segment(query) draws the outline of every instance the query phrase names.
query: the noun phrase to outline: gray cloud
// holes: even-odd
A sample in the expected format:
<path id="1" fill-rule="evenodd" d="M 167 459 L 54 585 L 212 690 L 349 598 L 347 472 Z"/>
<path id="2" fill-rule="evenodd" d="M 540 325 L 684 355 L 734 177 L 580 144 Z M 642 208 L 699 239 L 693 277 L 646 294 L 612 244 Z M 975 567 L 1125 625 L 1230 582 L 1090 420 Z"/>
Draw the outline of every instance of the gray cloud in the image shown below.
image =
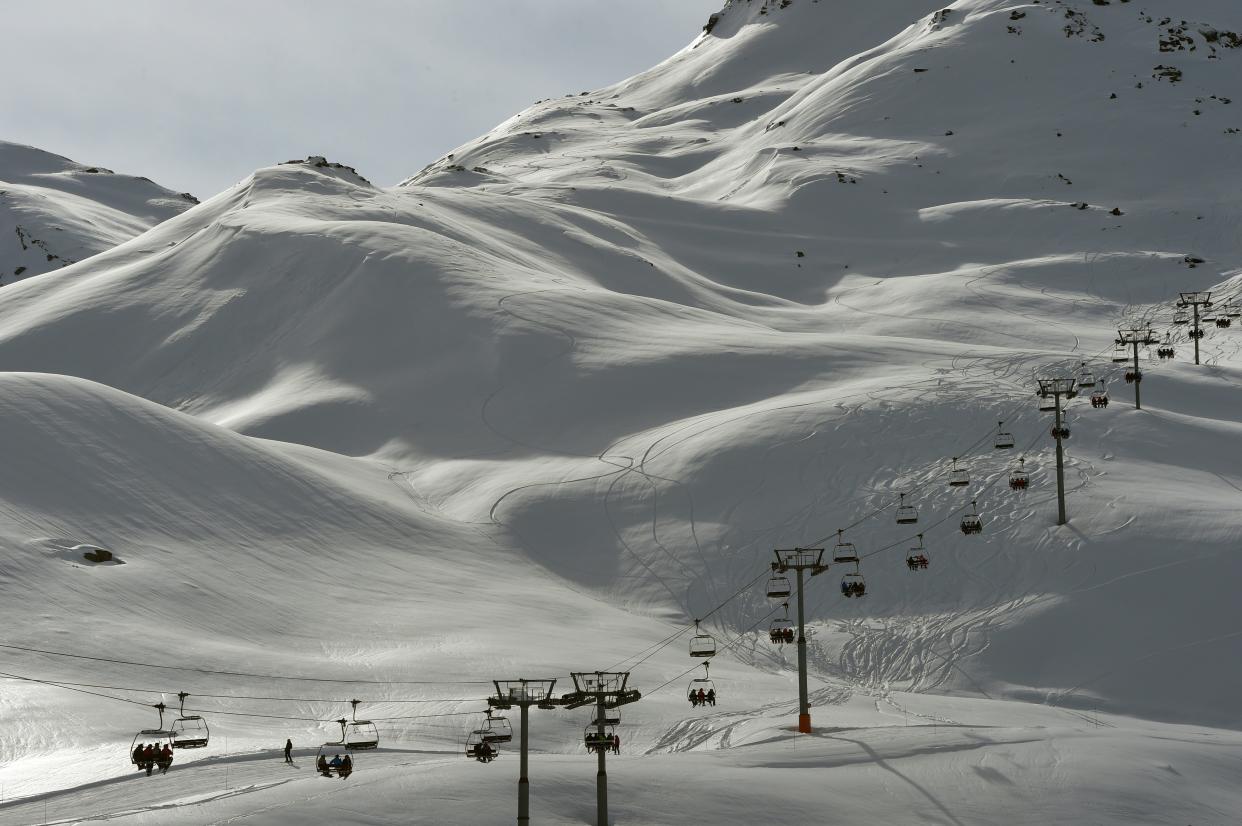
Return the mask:
<path id="1" fill-rule="evenodd" d="M 265 164 L 314 153 L 353 165 L 378 184 L 392 184 L 539 99 L 603 86 L 643 70 L 686 45 L 724 0 L 229 0 L 43 0 L 6 13 L 6 64 L 17 69 L 0 88 L 0 137 L 154 179 L 167 186 L 208 197 Z"/>

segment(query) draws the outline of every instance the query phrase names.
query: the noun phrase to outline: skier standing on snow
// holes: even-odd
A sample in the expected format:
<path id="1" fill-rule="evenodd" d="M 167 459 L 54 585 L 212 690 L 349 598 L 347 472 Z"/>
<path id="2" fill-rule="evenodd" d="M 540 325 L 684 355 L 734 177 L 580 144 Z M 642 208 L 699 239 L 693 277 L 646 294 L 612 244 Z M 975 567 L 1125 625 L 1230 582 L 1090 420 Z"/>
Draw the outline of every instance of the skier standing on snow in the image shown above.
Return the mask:
<path id="1" fill-rule="evenodd" d="M 293 746 L 291 739 L 287 739 L 286 743 L 284 747 L 284 754 L 285 762 L 290 764 L 293 762 L 292 759 L 291 754 Z"/>

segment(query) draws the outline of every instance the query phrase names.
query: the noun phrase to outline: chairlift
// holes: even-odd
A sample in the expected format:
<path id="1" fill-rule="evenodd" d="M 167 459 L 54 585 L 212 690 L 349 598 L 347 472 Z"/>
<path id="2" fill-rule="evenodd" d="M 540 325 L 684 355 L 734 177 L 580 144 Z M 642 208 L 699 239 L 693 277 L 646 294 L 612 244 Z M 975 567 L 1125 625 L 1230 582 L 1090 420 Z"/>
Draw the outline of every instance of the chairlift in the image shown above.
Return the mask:
<path id="1" fill-rule="evenodd" d="M 513 735 L 512 726 L 505 716 L 495 713 L 489 708 L 486 713 L 487 717 L 480 730 L 486 731 L 485 741 L 492 744 L 511 742 Z"/>
<path id="2" fill-rule="evenodd" d="M 833 559 L 835 563 L 857 563 L 859 560 L 858 552 L 854 544 L 843 540 L 843 530 L 838 529 L 838 540 L 833 552 Z"/>
<path id="3" fill-rule="evenodd" d="M 129 751 L 129 761 L 140 770 L 146 770 L 148 762 L 155 763 L 155 760 L 149 761 L 144 759 L 139 750 L 147 745 L 152 745 L 158 750 L 162 750 L 163 746 L 172 746 L 174 731 L 164 729 L 164 714 L 166 707 L 162 702 L 153 706 L 159 712 L 159 723 L 157 729 L 143 729 L 134 736 Z"/>
<path id="4" fill-rule="evenodd" d="M 982 534 L 982 522 L 977 510 L 977 501 L 972 501 L 972 512 L 963 516 L 960 527 L 963 534 L 967 535 Z"/>
<path id="5" fill-rule="evenodd" d="M 1229 328 L 1232 324 L 1232 320 L 1227 316 L 1222 315 L 1215 318 L 1215 323 L 1218 328 Z"/>
<path id="6" fill-rule="evenodd" d="M 1242 317 L 1242 309 L 1239 309 L 1237 305 L 1232 301 L 1226 303 L 1223 311 L 1226 316 L 1230 318 L 1235 318 Z"/>
<path id="7" fill-rule="evenodd" d="M 346 741 L 346 730 L 350 721 L 343 718 L 335 722 L 341 727 L 341 740 L 326 742 L 318 748 L 315 763 L 316 771 L 322 776 L 328 778 L 337 777 L 344 778 L 349 776 L 355 769 L 355 759 L 353 755 L 353 750 Z"/>
<path id="8" fill-rule="evenodd" d="M 957 457 L 952 458 L 952 464 L 947 484 L 951 487 L 965 487 L 970 484 L 968 470 L 957 467 Z"/>
<path id="9" fill-rule="evenodd" d="M 841 591 L 843 596 L 847 598 L 864 597 L 866 594 L 866 583 L 856 564 L 854 572 L 844 575 L 841 582 Z"/>
<path id="10" fill-rule="evenodd" d="M 899 506 L 896 512 L 896 523 L 902 525 L 918 523 L 918 515 L 916 507 L 905 505 L 905 493 L 901 493 Z"/>
<path id="11" fill-rule="evenodd" d="M 1212 306 L 1210 302 L 1204 305 L 1205 309 L 1200 318 L 1201 321 L 1206 322 L 1215 322 L 1219 316 L 1216 311 L 1207 308 Z"/>
<path id="12" fill-rule="evenodd" d="M 596 726 L 588 726 L 584 728 L 584 743 L 588 751 L 595 753 L 609 750 L 612 746 L 613 736 L 613 732 L 607 732 L 601 733 Z"/>
<path id="13" fill-rule="evenodd" d="M 1112 359 L 1112 363 L 1125 363 L 1130 361 L 1131 357 L 1127 348 L 1124 343 L 1119 342 L 1115 347 Z"/>
<path id="14" fill-rule="evenodd" d="M 700 628 L 700 622 L 697 618 L 695 621 L 695 634 L 691 639 L 689 645 L 689 656 L 696 658 L 709 658 L 715 655 L 716 651 L 716 646 L 714 638 L 709 634 L 702 632 Z"/>
<path id="15" fill-rule="evenodd" d="M 1192 339 L 1202 339 L 1204 335 L 1204 330 L 1200 329 L 1194 329 L 1188 332 L 1188 336 Z"/>
<path id="16" fill-rule="evenodd" d="M 794 623 L 787 618 L 775 619 L 771 624 L 769 631 L 770 641 L 774 644 L 780 645 L 793 643 L 795 639 Z"/>
<path id="17" fill-rule="evenodd" d="M 351 750 L 371 750 L 378 747 L 379 737 L 376 726 L 369 720 L 357 720 L 356 713 L 360 701 L 355 699 L 351 701 L 351 720 L 346 723 L 343 732 L 343 743 Z"/>
<path id="18" fill-rule="evenodd" d="M 1012 490 L 1019 491 L 1024 491 L 1029 488 L 1030 480 L 1029 473 L 1024 469 L 1025 457 L 1019 459 L 1018 467 L 1011 471 L 1009 479 L 1009 485 Z"/>
<path id="19" fill-rule="evenodd" d="M 998 431 L 994 443 L 995 449 L 1002 450 L 1012 449 L 1015 444 L 1014 436 L 1010 433 L 1003 430 L 1003 421 L 998 422 Z"/>
<path id="20" fill-rule="evenodd" d="M 710 662 L 704 662 L 705 673 L 703 678 L 696 678 L 691 681 L 687 690 L 687 697 L 693 707 L 716 706 L 717 693 L 714 681 L 710 679 Z"/>
<path id="21" fill-rule="evenodd" d="M 1064 424 L 1059 427 L 1055 424 L 1050 427 L 1050 434 L 1052 438 L 1063 441 L 1069 439 L 1071 434 L 1070 428 Z"/>
<path id="22" fill-rule="evenodd" d="M 1190 323 L 1190 314 L 1184 309 L 1179 309 L 1174 312 L 1173 323 L 1177 325 L 1186 325 Z"/>
<path id="23" fill-rule="evenodd" d="M 477 729 L 469 733 L 465 747 L 465 753 L 466 757 L 485 764 L 490 762 L 500 756 L 500 750 L 492 743 L 487 740 L 488 731 L 482 729 Z"/>
<path id="24" fill-rule="evenodd" d="M 1096 382 L 1094 375 L 1088 368 L 1085 361 L 1080 364 L 1081 368 L 1078 383 L 1080 388 L 1089 389 L 1095 386 Z"/>
<path id="25" fill-rule="evenodd" d="M 918 545 L 910 548 L 907 556 L 906 563 L 910 571 L 916 571 L 928 569 L 929 561 L 923 541 L 923 534 L 918 534 Z"/>
<path id="26" fill-rule="evenodd" d="M 1127 384 L 1132 384 L 1141 382 L 1142 378 L 1142 374 L 1141 371 L 1130 369 L 1124 373 L 1124 379 Z"/>
<path id="27" fill-rule="evenodd" d="M 177 749 L 189 749 L 207 747 L 210 735 L 208 723 L 199 715 L 185 715 L 184 702 L 189 693 L 182 692 L 178 694 L 180 702 L 178 717 L 169 728 L 172 733 L 172 748 Z"/>
<path id="28" fill-rule="evenodd" d="M 1092 392 L 1090 399 L 1093 408 L 1107 408 L 1109 403 L 1109 396 L 1105 387 Z"/>
<path id="29" fill-rule="evenodd" d="M 767 583 L 766 592 L 767 597 L 773 599 L 787 599 L 791 594 L 791 584 L 789 578 L 783 574 L 779 574 L 770 578 Z"/>

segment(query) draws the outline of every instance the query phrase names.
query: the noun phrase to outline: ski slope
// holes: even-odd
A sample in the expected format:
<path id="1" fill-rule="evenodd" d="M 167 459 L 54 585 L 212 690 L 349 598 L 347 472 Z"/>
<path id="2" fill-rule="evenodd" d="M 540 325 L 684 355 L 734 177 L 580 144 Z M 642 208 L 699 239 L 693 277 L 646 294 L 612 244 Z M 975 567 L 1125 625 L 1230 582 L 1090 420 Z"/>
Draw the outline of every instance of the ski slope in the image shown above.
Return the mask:
<path id="1" fill-rule="evenodd" d="M 0 488 L 0 581 L 5 714 L 0 715 L 0 823 L 78 822 L 94 815 L 123 823 L 315 822 L 503 822 L 513 816 L 513 752 L 486 768 L 458 756 L 495 678 L 554 677 L 566 692 L 571 671 L 629 667 L 644 700 L 624 710 L 612 798 L 616 823 L 759 823 L 800 818 L 832 823 L 1212 823 L 1232 820 L 1238 801 L 1239 573 L 1239 329 L 1208 327 L 1198 368 L 1170 303 L 1182 289 L 1237 293 L 1239 196 L 1227 171 L 1238 164 L 1242 12 L 1223 0 L 895 3 L 734 0 L 705 32 L 660 66 L 616 86 L 541 102 L 392 188 L 317 157 L 270 167 L 125 243 L 62 269 L 4 287 L 0 310 L 0 442 L 10 470 Z M 761 591 L 773 547 L 832 547 L 840 528 L 862 550 L 867 597 L 840 598 L 841 565 L 811 582 L 808 604 L 815 737 L 795 737 L 796 654 L 766 640 L 776 609 Z M 534 712 L 533 807 L 545 823 L 593 822 L 592 765 L 580 742 L 588 712 Z M 1111 407 L 1070 404 L 1067 479 L 1070 525 L 1056 528 L 1053 447 L 1033 379 L 1085 363 L 1109 388 Z M 148 780 L 126 763 L 130 740 L 181 690 L 212 724 L 212 745 Z M 315 777 L 309 763 L 354 697 L 381 727 L 382 746 L 346 782 Z M 1117 327 L 1136 323 L 1173 336 L 1175 361 L 1144 360 L 1143 411 L 1111 359 Z M 684 647 L 694 618 L 721 642 L 711 669 L 721 704 L 690 710 L 681 692 L 696 673 Z M 92 566 L 79 560 L 81 543 L 113 549 L 122 564 Z M 915 574 L 903 562 L 921 532 L 932 564 Z M 1012 492 L 1006 482 L 1020 455 L 1033 476 L 1030 491 Z M 900 492 L 921 512 L 917 527 L 893 524 Z M 956 524 L 978 502 L 984 533 L 963 537 Z M 945 484 L 953 456 L 972 476 L 966 491 Z M 992 449 L 998 421 L 1018 439 L 1015 451 Z M 276 752 L 287 736 L 300 748 L 294 769 Z"/>
<path id="2" fill-rule="evenodd" d="M 123 243 L 199 202 L 187 193 L 178 194 L 157 185 L 145 178 L 117 174 L 107 169 L 84 165 L 32 147 L 0 141 L 0 281 L 7 283 L 62 268 Z"/>

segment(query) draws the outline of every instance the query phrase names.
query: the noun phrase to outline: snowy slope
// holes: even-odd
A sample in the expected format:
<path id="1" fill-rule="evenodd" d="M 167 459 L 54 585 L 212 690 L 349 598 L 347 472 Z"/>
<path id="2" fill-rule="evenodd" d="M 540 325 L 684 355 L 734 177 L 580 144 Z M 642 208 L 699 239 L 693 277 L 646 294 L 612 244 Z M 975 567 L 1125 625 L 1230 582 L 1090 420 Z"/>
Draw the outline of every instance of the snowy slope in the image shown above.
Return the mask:
<path id="1" fill-rule="evenodd" d="M 452 752 L 472 717 L 404 719 L 412 695 L 440 714 L 477 711 L 487 687 L 454 682 L 632 664 L 645 699 L 625 715 L 628 748 L 660 756 L 633 766 L 627 801 L 672 800 L 658 811 L 625 810 L 625 822 L 700 822 L 704 803 L 753 824 L 783 796 L 793 816 L 831 806 L 835 822 L 1073 822 L 1209 822 L 1241 805 L 1223 779 L 1237 769 L 1239 519 L 1237 330 L 1209 329 L 1202 368 L 1187 363 L 1183 329 L 1174 363 L 1146 363 L 1141 412 L 1109 356 L 1117 325 L 1148 319 L 1164 334 L 1177 290 L 1237 290 L 1239 194 L 1227 172 L 1238 163 L 1242 15 L 1224 2 L 954 2 L 731 2 L 712 28 L 663 65 L 611 88 L 539 104 L 390 190 L 316 159 L 268 168 L 129 244 L 7 291 L 0 313 L 0 369 L 17 371 L 0 394 L 17 471 L 4 486 L 4 615 L 37 615 L 9 644 L 78 653 L 102 642 L 114 658 L 262 674 L 244 678 L 109 664 L 102 674 L 69 657 L 6 652 L 9 674 L 121 687 L 138 704 L 176 694 L 295 697 L 301 702 L 200 699 L 227 740 L 165 786 L 109 785 L 134 728 L 154 723 L 149 710 L 26 683 L 11 686 L 20 714 L 0 723 L 16 795 L 98 782 L 46 800 L 58 818 L 133 807 L 135 824 L 167 816 L 157 807 L 221 789 L 220 800 L 179 810 L 185 824 L 259 813 L 270 822 L 299 822 L 324 794 L 311 778 L 237 766 L 253 794 L 231 795 L 221 769 L 294 733 L 302 746 L 328 727 L 226 713 L 333 719 L 361 693 L 396 749 Z M 793 651 L 774 649 L 761 634 L 773 611 L 757 585 L 775 547 L 832 543 L 843 526 L 863 551 L 868 597 L 840 599 L 837 567 L 812 585 L 815 716 L 826 740 L 790 744 Z M 487 771 L 456 758 L 384 752 L 368 790 L 332 793 L 347 822 L 383 822 L 429 796 L 423 822 L 446 823 Z M 1069 419 L 1070 526 L 1055 529 L 1049 417 L 1035 410 L 1033 377 L 1088 360 L 1115 401 L 1106 411 L 1075 401 Z M 554 823 L 589 819 L 589 767 L 581 764 L 581 717 L 557 712 L 535 735 L 555 770 Z M 708 626 L 731 646 L 712 665 L 723 705 L 705 716 L 684 707 L 685 637 L 652 654 L 648 648 L 719 605 Z M 117 624 L 116 634 L 86 637 L 48 605 L 74 605 Z M 876 812 L 840 802 L 847 789 L 887 790 L 898 773 L 903 791 Z M 125 566 L 75 568 L 75 543 L 117 547 Z M 508 776 L 482 802 L 490 822 L 508 818 Z M 1014 495 L 1005 480 L 1020 453 L 1032 471 L 1032 490 Z M 364 675 L 382 686 L 287 684 L 284 673 L 328 680 Z M 916 575 L 902 561 L 921 530 L 933 564 Z M 922 510 L 917 529 L 892 524 L 898 491 Z M 977 496 L 985 534 L 963 538 L 955 524 Z M 968 493 L 944 485 L 951 456 L 972 470 Z M 1004 419 L 1020 450 L 991 451 L 995 422 Z M 793 761 L 814 771 L 814 790 L 783 777 Z"/>
<path id="2" fill-rule="evenodd" d="M 178 194 L 157 185 L 147 179 L 115 174 L 111 170 L 83 165 L 32 147 L 0 141 L 0 280 L 5 284 L 69 265 L 134 238 L 155 225 L 186 210 L 198 201 L 187 193 Z"/>

